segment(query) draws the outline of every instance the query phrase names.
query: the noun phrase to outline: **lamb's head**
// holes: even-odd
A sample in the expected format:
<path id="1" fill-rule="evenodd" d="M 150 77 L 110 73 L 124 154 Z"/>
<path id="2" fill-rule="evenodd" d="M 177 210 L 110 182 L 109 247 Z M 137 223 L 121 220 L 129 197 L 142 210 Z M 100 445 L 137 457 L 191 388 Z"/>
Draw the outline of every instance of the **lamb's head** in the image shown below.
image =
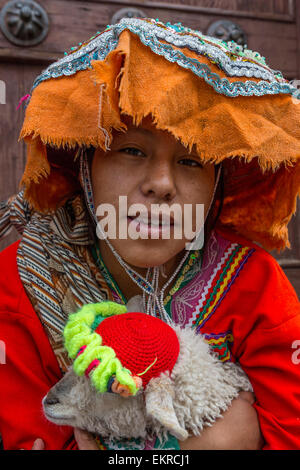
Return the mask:
<path id="1" fill-rule="evenodd" d="M 142 313 L 134 312 L 128 313 L 124 306 L 111 302 L 103 302 L 98 304 L 88 304 L 77 313 L 70 316 L 64 331 L 65 345 L 69 355 L 74 361 L 72 370 L 68 371 L 61 381 L 53 387 L 43 401 L 44 411 L 47 418 L 55 423 L 79 427 L 106 437 L 123 438 L 147 437 L 150 420 L 156 420 L 158 402 L 162 405 L 161 415 L 163 419 L 167 408 L 172 409 L 172 398 L 170 394 L 170 377 L 166 378 L 164 388 L 160 382 L 154 389 L 155 393 L 143 394 L 152 378 L 159 378 L 162 372 L 171 372 L 176 362 L 179 352 L 179 342 L 175 331 L 161 320 Z M 182 439 L 187 437 L 186 431 L 180 427 L 173 410 L 173 418 L 168 417 L 166 423 L 161 423 L 165 430 L 171 430 L 173 435 Z M 167 399 L 162 399 L 162 388 L 167 391 Z"/>
<path id="2" fill-rule="evenodd" d="M 105 437 L 118 439 L 145 438 L 153 435 L 166 436 L 168 432 L 181 440 L 187 439 L 188 435 L 187 431 L 180 426 L 174 408 L 174 399 L 175 395 L 173 383 L 168 373 L 162 374 L 157 378 L 151 379 L 145 390 L 139 389 L 135 396 L 124 397 L 116 393 L 100 393 L 85 376 L 79 378 L 71 368 L 58 383 L 53 386 L 43 400 L 43 410 L 47 419 L 56 424 L 77 427 Z"/>
<path id="3" fill-rule="evenodd" d="M 102 436 L 115 439 L 145 438 L 152 435 L 165 436 L 169 433 L 180 440 L 186 439 L 189 434 L 199 434 L 205 424 L 209 424 L 219 417 L 241 390 L 251 390 L 251 385 L 242 370 L 233 363 L 222 364 L 215 355 L 210 352 L 208 344 L 190 328 L 182 329 L 178 326 L 172 328 L 156 318 L 141 313 L 117 315 L 100 322 L 97 314 L 100 308 L 103 317 L 103 308 L 113 309 L 110 301 L 100 304 L 91 304 L 70 318 L 65 329 L 66 347 L 71 358 L 75 359 L 73 367 L 50 391 L 43 401 L 45 415 L 49 420 L 61 425 L 67 425 L 81 428 Z"/>
<path id="4" fill-rule="evenodd" d="M 53 386 L 43 400 L 43 406 L 45 417 L 57 425 L 66 425 L 83 429 L 108 438 L 112 435 L 116 438 L 128 438 L 130 429 L 130 437 L 136 438 L 140 437 L 144 438 L 146 431 L 145 410 L 142 391 L 140 389 L 135 396 L 124 397 L 115 393 L 100 393 L 92 384 L 89 378 L 84 376 L 80 377 L 76 375 L 71 368 L 58 383 Z"/>

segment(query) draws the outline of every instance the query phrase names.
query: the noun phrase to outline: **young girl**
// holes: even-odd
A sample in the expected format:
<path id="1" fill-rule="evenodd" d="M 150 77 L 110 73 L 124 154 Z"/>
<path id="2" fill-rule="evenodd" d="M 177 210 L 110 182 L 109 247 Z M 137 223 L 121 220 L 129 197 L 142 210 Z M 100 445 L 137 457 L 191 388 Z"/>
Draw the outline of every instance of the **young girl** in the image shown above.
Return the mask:
<path id="1" fill-rule="evenodd" d="M 28 146 L 28 158 L 22 181 L 23 191 L 1 206 L 0 228 L 2 237 L 14 225 L 23 237 L 1 253 L 0 339 L 5 344 L 6 364 L 0 365 L 0 429 L 5 449 L 98 449 L 93 437 L 85 434 L 72 428 L 54 426 L 42 416 L 41 402 L 50 387 L 60 379 L 70 363 L 63 348 L 62 332 L 69 314 L 88 303 L 110 300 L 126 304 L 134 298 L 146 313 L 191 328 L 202 334 L 221 360 L 239 362 L 252 383 L 254 394 L 242 392 L 220 419 L 201 434 L 178 444 L 183 449 L 300 449 L 300 368 L 296 349 L 300 336 L 300 308 L 296 294 L 277 262 L 266 250 L 289 248 L 287 225 L 295 210 L 300 180 L 300 108 L 291 96 L 295 90 L 256 53 L 203 35 L 188 28 L 151 19 L 125 19 L 92 38 L 46 69 L 35 81 L 21 134 Z M 155 221 L 149 218 L 154 205 L 161 205 L 166 213 L 175 204 L 181 215 L 171 215 L 170 237 L 164 237 L 164 219 Z M 105 221 L 104 205 L 115 208 L 116 236 L 104 237 Z M 176 224 L 182 223 L 187 205 L 192 208 L 190 233 L 175 237 Z M 196 215 L 198 205 L 204 205 L 204 220 L 199 224 Z M 127 209 L 121 208 L 120 197 L 126 197 Z M 125 226 L 126 236 L 119 235 Z"/>

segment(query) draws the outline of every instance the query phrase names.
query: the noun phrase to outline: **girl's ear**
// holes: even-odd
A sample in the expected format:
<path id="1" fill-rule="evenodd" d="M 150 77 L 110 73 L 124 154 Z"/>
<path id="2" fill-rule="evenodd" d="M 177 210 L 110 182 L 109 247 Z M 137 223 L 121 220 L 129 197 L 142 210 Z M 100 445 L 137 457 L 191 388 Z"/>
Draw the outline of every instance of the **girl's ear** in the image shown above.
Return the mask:
<path id="1" fill-rule="evenodd" d="M 188 436 L 188 432 L 180 426 L 173 405 L 173 399 L 175 394 L 171 379 L 165 375 L 159 376 L 161 377 L 151 379 L 146 388 L 145 393 L 146 415 L 157 421 L 171 434 L 180 440 L 185 440 Z"/>

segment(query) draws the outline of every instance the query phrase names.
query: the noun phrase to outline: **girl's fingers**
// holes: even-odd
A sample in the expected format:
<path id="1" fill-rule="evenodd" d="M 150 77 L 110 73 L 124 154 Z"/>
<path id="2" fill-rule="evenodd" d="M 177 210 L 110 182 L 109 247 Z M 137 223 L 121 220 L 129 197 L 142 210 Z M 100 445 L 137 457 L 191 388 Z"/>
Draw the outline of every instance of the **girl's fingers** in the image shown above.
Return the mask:
<path id="1" fill-rule="evenodd" d="M 78 428 L 74 428 L 74 434 L 79 450 L 99 450 L 94 438 L 91 434 Z"/>
<path id="2" fill-rule="evenodd" d="M 45 448 L 45 447 L 44 443 L 42 439 L 39 438 L 35 440 L 33 444 L 32 450 L 44 450 Z"/>

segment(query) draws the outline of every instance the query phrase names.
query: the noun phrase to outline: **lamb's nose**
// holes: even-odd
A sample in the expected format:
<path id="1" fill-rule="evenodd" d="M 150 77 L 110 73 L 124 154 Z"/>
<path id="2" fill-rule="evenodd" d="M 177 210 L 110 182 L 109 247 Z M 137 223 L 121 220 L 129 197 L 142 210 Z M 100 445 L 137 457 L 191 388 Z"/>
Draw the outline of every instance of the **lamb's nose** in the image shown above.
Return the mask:
<path id="1" fill-rule="evenodd" d="M 49 405 L 54 405 L 59 403 L 59 400 L 55 394 L 50 391 L 47 395 L 44 401 L 44 404 Z"/>
<path id="2" fill-rule="evenodd" d="M 45 400 L 45 404 L 48 405 L 53 405 L 59 403 L 59 400 L 58 399 L 53 397 L 54 398 L 48 398 L 48 396 Z"/>

